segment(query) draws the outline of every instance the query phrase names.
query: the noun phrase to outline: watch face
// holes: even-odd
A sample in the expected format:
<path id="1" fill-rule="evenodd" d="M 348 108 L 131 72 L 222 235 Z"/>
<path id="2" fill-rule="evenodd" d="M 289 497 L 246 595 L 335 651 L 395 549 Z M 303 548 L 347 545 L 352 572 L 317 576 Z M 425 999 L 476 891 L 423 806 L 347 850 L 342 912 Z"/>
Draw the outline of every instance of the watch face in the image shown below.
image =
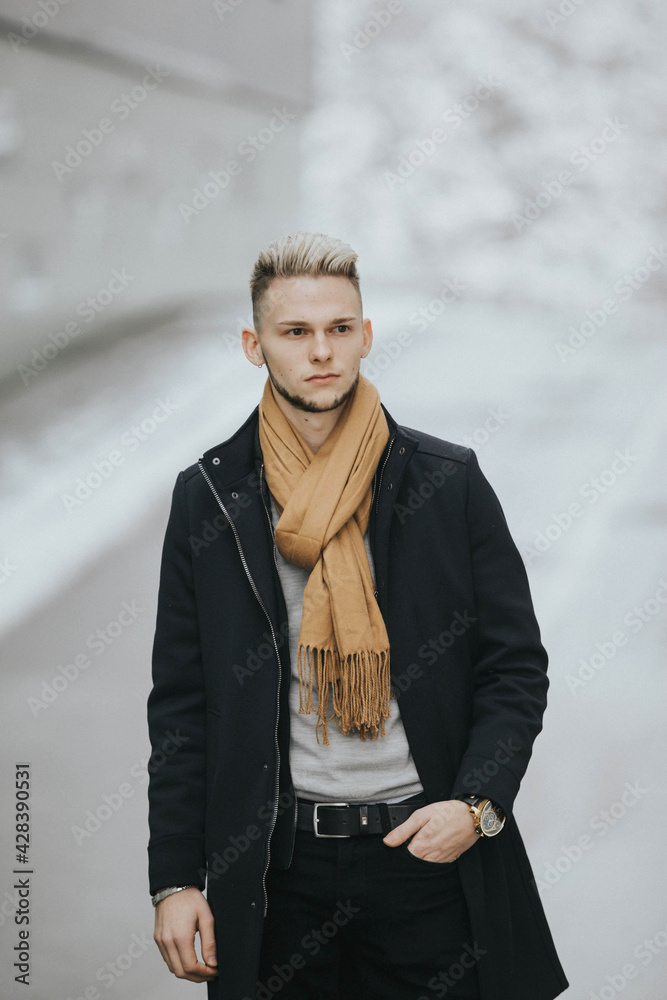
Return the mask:
<path id="1" fill-rule="evenodd" d="M 502 810 L 498 807 L 494 807 L 490 801 L 483 807 L 480 819 L 480 825 L 484 836 L 492 836 L 498 833 L 504 825 L 505 818 Z"/>

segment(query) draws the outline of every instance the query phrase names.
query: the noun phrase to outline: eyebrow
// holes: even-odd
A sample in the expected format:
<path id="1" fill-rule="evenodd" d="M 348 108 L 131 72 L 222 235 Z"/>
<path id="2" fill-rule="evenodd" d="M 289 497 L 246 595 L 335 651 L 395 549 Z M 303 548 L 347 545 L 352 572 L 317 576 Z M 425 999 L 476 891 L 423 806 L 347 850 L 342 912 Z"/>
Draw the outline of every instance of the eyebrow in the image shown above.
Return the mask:
<path id="1" fill-rule="evenodd" d="M 282 326 L 289 326 L 306 327 L 311 326 L 306 320 L 285 320 L 275 325 Z M 356 316 L 349 316 L 343 317 L 336 318 L 330 321 L 330 325 L 335 325 L 356 320 Z"/>

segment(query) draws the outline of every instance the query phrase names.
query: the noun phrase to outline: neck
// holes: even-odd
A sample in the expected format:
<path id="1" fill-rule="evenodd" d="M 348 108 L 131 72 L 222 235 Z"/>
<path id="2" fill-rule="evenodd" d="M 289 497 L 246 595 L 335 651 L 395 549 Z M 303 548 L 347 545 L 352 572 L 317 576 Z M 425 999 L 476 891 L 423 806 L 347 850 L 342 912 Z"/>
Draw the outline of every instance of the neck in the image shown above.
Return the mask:
<path id="1" fill-rule="evenodd" d="M 298 430 L 314 453 L 318 451 L 335 426 L 343 410 L 345 402 L 334 409 L 320 412 L 305 411 L 295 407 L 276 391 L 271 382 L 271 391 L 276 402 L 285 415 Z"/>

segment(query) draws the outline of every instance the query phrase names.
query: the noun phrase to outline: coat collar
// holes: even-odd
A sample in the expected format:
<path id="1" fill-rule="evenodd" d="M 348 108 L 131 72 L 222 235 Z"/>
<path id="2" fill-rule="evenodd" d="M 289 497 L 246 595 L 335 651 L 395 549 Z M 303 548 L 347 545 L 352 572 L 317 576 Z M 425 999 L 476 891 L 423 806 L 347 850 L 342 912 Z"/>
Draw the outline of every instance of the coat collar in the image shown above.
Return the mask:
<path id="1" fill-rule="evenodd" d="M 244 422 L 232 436 L 205 452 L 201 458 L 210 476 L 222 490 L 258 470 L 263 460 L 259 438 L 259 404 L 257 404 Z M 392 455 L 392 467 L 396 458 L 403 459 L 397 465 L 397 471 L 402 468 L 418 445 L 417 439 L 406 429 L 397 423 L 383 404 L 381 403 L 389 428 L 390 436 L 378 463 L 378 468 L 382 469 L 389 450 L 396 451 L 396 456 Z"/>
<path id="2" fill-rule="evenodd" d="M 245 421 L 230 438 L 204 453 L 200 461 L 215 489 L 216 498 L 228 511 L 233 510 L 234 532 L 246 569 L 263 598 L 269 619 L 275 621 L 280 602 L 272 563 L 266 559 L 266 553 L 271 551 L 272 531 L 266 480 L 262 473 L 263 459 L 259 441 L 259 403 Z M 371 549 L 375 564 L 378 602 L 382 611 L 386 603 L 389 556 L 389 529 L 399 487 L 409 461 L 419 443 L 414 434 L 397 423 L 382 403 L 390 434 L 374 475 L 374 501 L 370 512 L 369 531 Z"/>

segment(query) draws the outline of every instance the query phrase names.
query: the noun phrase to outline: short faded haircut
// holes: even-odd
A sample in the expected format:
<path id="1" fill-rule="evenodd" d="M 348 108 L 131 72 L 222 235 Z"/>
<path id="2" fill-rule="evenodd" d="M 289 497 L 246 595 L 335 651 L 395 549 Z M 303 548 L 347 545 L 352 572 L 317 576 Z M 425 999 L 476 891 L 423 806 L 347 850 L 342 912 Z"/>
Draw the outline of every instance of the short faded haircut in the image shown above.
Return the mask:
<path id="1" fill-rule="evenodd" d="M 285 236 L 275 241 L 261 251 L 254 266 L 250 281 L 254 329 L 261 333 L 262 312 L 262 299 L 272 280 L 278 277 L 293 277 L 305 275 L 327 275 L 347 277 L 355 288 L 361 304 L 362 300 L 356 263 L 358 255 L 349 245 L 338 239 L 325 234 L 300 231 L 292 235 Z"/>

